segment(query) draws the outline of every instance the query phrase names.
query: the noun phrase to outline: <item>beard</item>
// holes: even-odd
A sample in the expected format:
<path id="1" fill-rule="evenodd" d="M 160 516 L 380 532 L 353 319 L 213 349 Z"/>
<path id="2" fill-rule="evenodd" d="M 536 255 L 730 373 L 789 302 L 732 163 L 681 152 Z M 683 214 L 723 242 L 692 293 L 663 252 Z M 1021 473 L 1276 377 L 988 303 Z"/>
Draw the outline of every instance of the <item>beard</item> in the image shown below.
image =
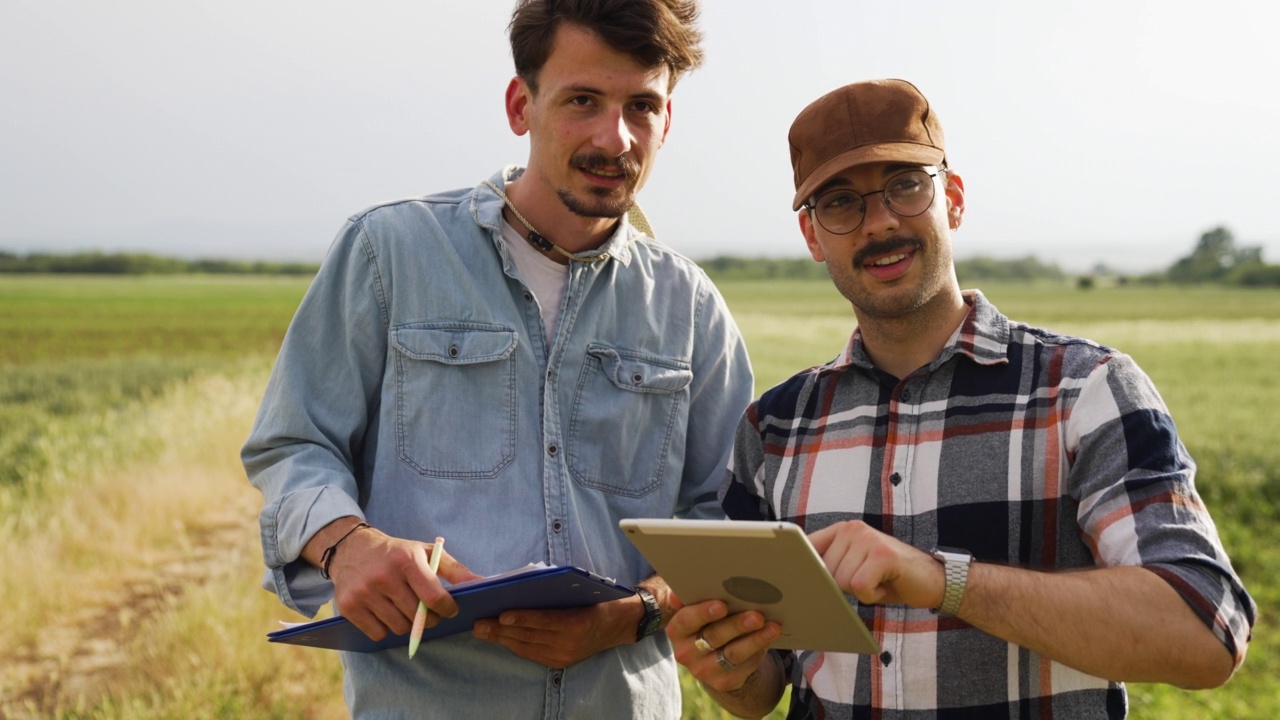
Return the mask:
<path id="1" fill-rule="evenodd" d="M 564 186 L 555 190 L 561 201 L 571 212 L 582 217 L 616 219 L 626 214 L 634 205 L 636 188 L 641 169 L 637 162 L 624 155 L 611 160 L 599 152 L 574 155 L 569 162 L 575 168 L 591 171 L 605 170 L 620 173 L 627 180 L 622 188 L 614 189 L 599 187 L 589 188 L 586 196 L 578 195 Z"/>
<path id="2" fill-rule="evenodd" d="M 932 257 L 942 249 L 936 245 L 929 250 L 919 237 L 897 236 L 869 243 L 854 254 L 848 268 L 839 268 L 828 265 L 828 271 L 841 294 L 865 316 L 887 320 L 911 317 L 929 305 L 946 286 L 949 258 Z M 860 283 L 857 275 L 869 258 L 896 252 L 912 252 L 915 256 L 913 261 L 920 264 L 921 275 L 916 284 L 870 290 Z"/>

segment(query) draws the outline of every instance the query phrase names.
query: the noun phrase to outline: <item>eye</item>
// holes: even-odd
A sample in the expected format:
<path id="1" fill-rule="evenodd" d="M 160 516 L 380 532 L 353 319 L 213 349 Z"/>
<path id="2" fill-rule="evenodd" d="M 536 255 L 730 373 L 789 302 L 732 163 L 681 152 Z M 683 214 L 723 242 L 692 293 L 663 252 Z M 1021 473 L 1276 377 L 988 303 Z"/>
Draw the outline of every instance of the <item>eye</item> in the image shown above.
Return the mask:
<path id="1" fill-rule="evenodd" d="M 894 177 L 890 179 L 885 188 L 886 193 L 893 195 L 908 195 L 918 193 L 923 189 L 928 178 L 928 176 L 921 173 L 912 172 Z"/>
<path id="2" fill-rule="evenodd" d="M 819 210 L 827 212 L 841 212 L 856 209 L 861 201 L 861 197 L 852 191 L 846 190 L 837 190 L 824 194 L 819 198 L 817 206 Z"/>
<path id="3" fill-rule="evenodd" d="M 568 103 L 575 106 L 586 107 L 593 104 L 593 100 L 590 96 L 584 95 L 580 95 L 569 98 Z"/>

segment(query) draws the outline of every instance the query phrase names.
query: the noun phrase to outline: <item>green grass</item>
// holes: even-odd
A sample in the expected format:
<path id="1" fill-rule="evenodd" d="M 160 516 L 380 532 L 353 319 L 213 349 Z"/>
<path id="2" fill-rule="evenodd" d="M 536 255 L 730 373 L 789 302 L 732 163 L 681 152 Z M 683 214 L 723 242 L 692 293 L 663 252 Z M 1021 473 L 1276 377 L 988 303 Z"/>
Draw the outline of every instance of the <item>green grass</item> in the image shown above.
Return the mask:
<path id="1" fill-rule="evenodd" d="M 101 276 L 0 276 L 0 352 L 0 366 L 64 361 L 75 358 L 132 357 L 148 355 L 166 358 L 198 356 L 233 357 L 248 354 L 274 354 L 310 279 L 239 276 L 187 276 L 124 278 Z"/>
<path id="2" fill-rule="evenodd" d="M 82 466 L 145 463 L 167 439 L 128 429 L 146 421 L 147 409 L 177 389 L 213 374 L 243 375 L 247 368 L 261 381 L 308 282 L 304 279 L 201 277 L 107 278 L 0 277 L 0 527 L 38 534 L 39 521 L 65 493 L 73 492 Z M 1083 291 L 1064 285 L 985 285 L 986 295 L 1010 317 L 1096 340 L 1132 354 L 1157 383 L 1199 468 L 1197 483 L 1218 524 L 1228 551 L 1262 610 L 1247 663 L 1226 687 L 1211 692 L 1186 692 L 1165 686 L 1130 685 L 1132 718 L 1280 717 L 1275 678 L 1280 677 L 1280 647 L 1269 612 L 1280 598 L 1280 444 L 1274 441 L 1280 386 L 1272 368 L 1280 346 L 1280 292 L 1218 288 L 1116 287 Z M 802 368 L 829 360 L 841 350 L 854 326 L 849 306 L 826 281 L 720 282 L 749 346 L 760 392 Z M 238 717 L 294 717 L 288 703 L 262 686 L 264 672 L 232 674 L 172 648 L 163 635 L 148 638 L 137 662 L 145 663 L 150 689 L 123 691 L 62 715 L 69 718 Z M 197 639 L 227 621 L 203 624 L 192 618 L 237 611 L 234 603 L 210 602 L 172 632 Z M 686 718 L 726 718 L 685 674 Z M 308 695 L 307 682 L 333 683 L 333 670 L 288 677 L 286 668 L 271 668 L 297 697 Z M 230 592 L 259 593 L 254 577 L 229 582 Z M 179 424 L 169 433 L 191 433 Z"/>

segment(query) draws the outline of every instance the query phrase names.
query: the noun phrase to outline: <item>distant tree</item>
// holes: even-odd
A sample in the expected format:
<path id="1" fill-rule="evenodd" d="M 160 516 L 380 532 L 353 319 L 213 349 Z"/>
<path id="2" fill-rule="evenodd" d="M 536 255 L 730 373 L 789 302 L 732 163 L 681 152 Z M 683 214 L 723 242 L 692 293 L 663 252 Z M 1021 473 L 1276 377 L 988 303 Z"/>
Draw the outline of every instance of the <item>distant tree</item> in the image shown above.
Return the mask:
<path id="1" fill-rule="evenodd" d="M 719 256 L 697 262 L 714 280 L 756 280 L 779 279 L 828 279 L 825 264 L 817 263 L 808 258 L 748 258 L 733 256 Z"/>
<path id="2" fill-rule="evenodd" d="M 142 253 L 118 253 L 84 252 L 61 255 L 45 253 L 33 253 L 23 257 L 0 251 L 0 273 L 63 273 L 129 275 L 195 273 L 224 274 L 260 274 L 315 275 L 319 266 L 305 263 L 253 262 L 222 260 L 200 260 L 188 261 Z"/>
<path id="3" fill-rule="evenodd" d="M 1280 265 L 1269 265 L 1259 262 L 1240 265 L 1233 269 L 1227 280 L 1232 284 L 1247 287 L 1280 287 Z"/>
<path id="4" fill-rule="evenodd" d="M 1195 248 L 1191 254 L 1176 261 L 1167 271 L 1169 279 L 1176 282 L 1212 282 L 1225 280 L 1235 267 L 1261 263 L 1261 247 L 1236 247 L 1234 236 L 1226 227 L 1219 227 L 1202 234 Z"/>
<path id="5" fill-rule="evenodd" d="M 987 280 L 1004 280 L 1027 281 L 1042 279 L 1062 280 L 1066 274 L 1054 263 L 1045 263 L 1033 256 L 1011 259 L 1001 259 L 980 256 L 955 261 L 955 266 L 958 277 L 962 283 L 966 283 Z"/>

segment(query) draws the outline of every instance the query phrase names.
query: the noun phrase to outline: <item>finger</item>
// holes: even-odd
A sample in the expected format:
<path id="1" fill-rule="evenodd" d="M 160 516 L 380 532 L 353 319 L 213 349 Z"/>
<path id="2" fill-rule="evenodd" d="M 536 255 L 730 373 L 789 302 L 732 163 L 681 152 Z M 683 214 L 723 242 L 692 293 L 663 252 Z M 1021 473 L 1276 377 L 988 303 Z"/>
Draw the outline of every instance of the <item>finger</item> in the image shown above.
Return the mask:
<path id="1" fill-rule="evenodd" d="M 771 622 L 757 632 L 744 636 L 713 652 L 702 656 L 696 664 L 689 666 L 693 674 L 704 684 L 721 691 L 730 691 L 741 686 L 744 681 L 756 671 L 769 656 L 768 647 L 781 633 L 780 625 Z"/>
<path id="2" fill-rule="evenodd" d="M 723 620 L 708 624 L 701 629 L 700 636 L 713 648 L 720 648 L 736 641 L 740 638 L 748 636 L 764 627 L 766 623 L 764 616 L 759 611 L 748 611 L 727 617 Z"/>
<path id="3" fill-rule="evenodd" d="M 438 570 L 438 575 L 453 584 L 485 578 L 484 576 L 471 571 L 467 566 L 456 559 L 445 548 Z"/>
<path id="4" fill-rule="evenodd" d="M 504 632 L 518 629 L 544 631 L 551 631 L 561 627 L 568 632 L 569 628 L 562 626 L 570 618 L 562 613 L 538 611 L 521 610 L 504 612 L 498 618 L 498 624 L 502 627 Z"/>
<path id="5" fill-rule="evenodd" d="M 723 601 L 711 600 L 700 603 L 685 606 L 676 612 L 668 624 L 666 631 L 669 638 L 674 641 L 679 641 L 691 638 L 700 630 L 709 623 L 724 618 L 728 612 L 727 606 Z"/>
<path id="6" fill-rule="evenodd" d="M 555 635 L 548 631 L 521 625 L 508 625 L 490 620 L 477 622 L 474 629 L 476 636 L 493 642 L 498 642 L 513 648 L 517 645 L 527 646 L 552 644 Z"/>
<path id="7" fill-rule="evenodd" d="M 411 618 L 416 612 L 419 600 L 434 614 L 444 617 L 454 617 L 458 611 L 456 602 L 444 587 L 439 576 L 431 572 L 424 545 L 415 555 L 413 565 L 406 572 L 409 593 L 395 598 L 395 604 L 403 610 L 407 608 L 407 613 Z M 442 566 L 447 557 L 447 550 L 441 559 Z"/>
<path id="8" fill-rule="evenodd" d="M 409 632 L 412 626 L 412 614 L 406 614 L 394 603 L 385 597 L 374 599 L 366 605 L 366 610 L 393 634 L 403 634 Z"/>
<path id="9" fill-rule="evenodd" d="M 808 535 L 809 541 L 819 555 L 824 555 L 834 539 L 839 527 L 838 525 L 831 525 L 823 529 Z"/>
<path id="10" fill-rule="evenodd" d="M 362 609 L 358 609 L 342 615 L 373 641 L 380 641 L 385 638 L 389 629 L 369 611 Z"/>

